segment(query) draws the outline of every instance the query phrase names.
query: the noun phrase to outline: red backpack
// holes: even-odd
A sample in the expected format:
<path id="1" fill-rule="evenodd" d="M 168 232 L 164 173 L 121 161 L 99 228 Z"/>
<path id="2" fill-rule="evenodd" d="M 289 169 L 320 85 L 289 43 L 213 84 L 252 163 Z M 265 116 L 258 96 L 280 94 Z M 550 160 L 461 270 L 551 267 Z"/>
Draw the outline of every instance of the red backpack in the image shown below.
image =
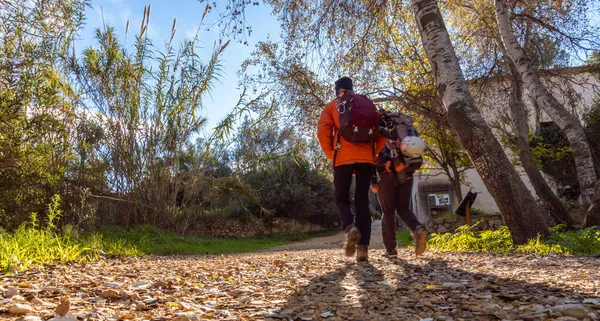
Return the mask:
<path id="1" fill-rule="evenodd" d="M 379 135 L 379 114 L 375 105 L 366 95 L 355 94 L 347 91 L 340 97 L 336 108 L 340 115 L 340 127 L 337 131 L 338 137 L 338 144 L 334 147 L 335 151 L 333 163 L 334 167 L 337 150 L 340 148 L 339 139 L 340 134 L 346 140 L 352 143 L 371 143 L 373 146 L 373 153 L 375 153 L 374 139 Z"/>

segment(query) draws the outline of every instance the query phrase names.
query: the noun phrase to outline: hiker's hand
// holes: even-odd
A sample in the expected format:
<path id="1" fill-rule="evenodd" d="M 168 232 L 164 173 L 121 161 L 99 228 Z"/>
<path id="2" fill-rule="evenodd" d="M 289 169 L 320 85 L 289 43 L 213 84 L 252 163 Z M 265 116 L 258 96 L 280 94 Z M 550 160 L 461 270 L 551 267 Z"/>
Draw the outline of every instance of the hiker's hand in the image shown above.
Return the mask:
<path id="1" fill-rule="evenodd" d="M 373 193 L 377 193 L 378 191 L 378 184 L 376 183 L 373 184 L 372 185 L 371 183 L 370 188 Z"/>
<path id="2" fill-rule="evenodd" d="M 392 161 L 387 161 L 386 165 L 385 166 L 386 171 L 388 172 L 392 172 L 393 165 Z"/>

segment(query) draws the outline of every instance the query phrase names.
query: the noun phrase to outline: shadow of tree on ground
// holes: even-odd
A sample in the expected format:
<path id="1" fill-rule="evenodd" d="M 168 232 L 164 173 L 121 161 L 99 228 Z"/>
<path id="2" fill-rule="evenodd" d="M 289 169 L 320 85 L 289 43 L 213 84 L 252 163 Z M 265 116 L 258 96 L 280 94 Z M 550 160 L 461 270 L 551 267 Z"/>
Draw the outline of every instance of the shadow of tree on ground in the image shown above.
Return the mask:
<path id="1" fill-rule="evenodd" d="M 369 264 L 355 264 L 352 258 L 347 258 L 345 262 L 332 266 L 332 270 L 301 283 L 295 295 L 288 298 L 283 306 L 266 315 L 266 320 L 365 320 L 574 320 L 569 316 L 581 320 L 595 320 L 600 313 L 599 297 L 600 279 L 597 269 L 600 259 L 570 257 L 562 258 L 526 256 L 513 257 L 479 254 L 440 255 L 429 253 L 422 259 L 411 258 L 409 250 L 400 253 L 409 259 L 377 257 L 378 252 L 373 253 Z"/>

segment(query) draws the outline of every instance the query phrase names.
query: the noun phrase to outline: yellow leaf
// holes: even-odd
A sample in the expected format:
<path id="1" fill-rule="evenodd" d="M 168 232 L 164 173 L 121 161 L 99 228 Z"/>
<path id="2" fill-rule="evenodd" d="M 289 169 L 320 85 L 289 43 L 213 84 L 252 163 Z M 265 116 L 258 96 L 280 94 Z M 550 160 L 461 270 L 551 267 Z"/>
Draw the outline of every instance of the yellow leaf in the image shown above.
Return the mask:
<path id="1" fill-rule="evenodd" d="M 435 285 L 427 285 L 426 288 L 429 289 L 434 289 L 435 287 Z"/>

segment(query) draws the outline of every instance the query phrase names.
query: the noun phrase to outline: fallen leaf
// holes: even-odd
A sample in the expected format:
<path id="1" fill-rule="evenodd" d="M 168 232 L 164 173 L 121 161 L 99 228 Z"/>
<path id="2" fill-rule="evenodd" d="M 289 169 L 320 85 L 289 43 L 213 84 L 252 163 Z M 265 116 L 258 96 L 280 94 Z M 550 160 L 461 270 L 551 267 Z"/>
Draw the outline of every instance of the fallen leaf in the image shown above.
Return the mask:
<path id="1" fill-rule="evenodd" d="M 117 291 L 110 289 L 106 290 L 103 290 L 100 295 L 101 298 L 106 299 L 115 299 L 119 298 L 119 294 Z"/>
<path id="2" fill-rule="evenodd" d="M 68 296 L 64 296 L 66 297 L 61 298 L 60 302 L 57 307 L 56 306 L 55 313 L 59 316 L 64 316 L 69 312 L 70 308 L 70 300 Z"/>

